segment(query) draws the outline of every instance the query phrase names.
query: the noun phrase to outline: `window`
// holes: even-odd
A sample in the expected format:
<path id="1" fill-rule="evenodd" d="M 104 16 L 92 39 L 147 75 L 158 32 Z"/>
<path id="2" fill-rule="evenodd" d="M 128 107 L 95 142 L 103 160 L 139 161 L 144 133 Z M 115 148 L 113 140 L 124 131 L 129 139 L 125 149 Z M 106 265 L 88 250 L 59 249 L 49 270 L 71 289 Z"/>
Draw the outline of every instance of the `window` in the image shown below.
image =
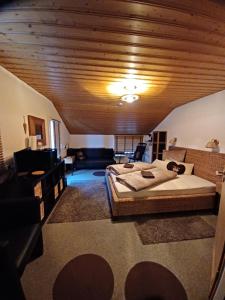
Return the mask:
<path id="1" fill-rule="evenodd" d="M 116 135 L 114 136 L 115 140 L 115 152 L 119 152 L 132 153 L 134 152 L 138 144 L 139 143 L 143 142 L 143 135 Z"/>

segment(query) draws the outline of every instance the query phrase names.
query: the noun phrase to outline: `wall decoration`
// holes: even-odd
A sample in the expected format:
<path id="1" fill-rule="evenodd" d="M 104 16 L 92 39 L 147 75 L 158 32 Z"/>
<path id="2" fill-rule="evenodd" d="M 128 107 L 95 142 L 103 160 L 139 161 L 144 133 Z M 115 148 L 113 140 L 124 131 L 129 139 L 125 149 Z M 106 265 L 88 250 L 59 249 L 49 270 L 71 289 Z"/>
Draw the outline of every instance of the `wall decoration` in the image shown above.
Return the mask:
<path id="1" fill-rule="evenodd" d="M 37 140 L 37 144 L 39 145 L 41 144 L 42 146 L 46 145 L 46 135 L 45 124 L 45 120 L 40 118 L 29 115 L 28 116 L 29 134 L 29 136 L 36 136 Z"/>
<path id="2" fill-rule="evenodd" d="M 23 117 L 23 127 L 25 135 L 27 132 L 27 128 L 26 119 L 24 115 Z"/>

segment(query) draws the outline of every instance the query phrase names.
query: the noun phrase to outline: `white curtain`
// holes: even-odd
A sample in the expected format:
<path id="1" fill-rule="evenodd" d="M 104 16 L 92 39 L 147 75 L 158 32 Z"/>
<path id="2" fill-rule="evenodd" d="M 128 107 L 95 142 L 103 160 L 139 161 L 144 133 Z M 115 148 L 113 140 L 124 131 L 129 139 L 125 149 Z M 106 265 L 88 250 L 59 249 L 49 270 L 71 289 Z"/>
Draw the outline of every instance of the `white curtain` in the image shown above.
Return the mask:
<path id="1" fill-rule="evenodd" d="M 54 120 L 51 120 L 50 129 L 51 127 L 51 144 L 52 148 L 58 149 L 57 150 L 57 154 L 59 158 L 61 154 L 60 139 L 60 121 L 56 120 L 52 119 Z"/>

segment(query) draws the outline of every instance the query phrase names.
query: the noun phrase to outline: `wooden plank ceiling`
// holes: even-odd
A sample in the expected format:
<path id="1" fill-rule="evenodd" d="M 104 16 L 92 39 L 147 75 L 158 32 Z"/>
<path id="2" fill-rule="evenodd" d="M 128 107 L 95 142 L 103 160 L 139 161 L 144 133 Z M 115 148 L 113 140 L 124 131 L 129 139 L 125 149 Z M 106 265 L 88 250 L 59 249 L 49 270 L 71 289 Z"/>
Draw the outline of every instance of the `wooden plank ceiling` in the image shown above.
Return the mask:
<path id="1" fill-rule="evenodd" d="M 1 7 L 0 16 L 0 64 L 13 73 L 52 101 L 65 122 L 71 134 L 144 134 L 149 132 L 175 107 L 221 90 L 225 89 L 225 1 L 191 0 L 150 0 L 146 1 L 86 0 L 41 0 L 29 1 L 12 1 L 7 5 Z M 112 83 L 126 78 L 131 72 L 136 79 L 143 79 L 148 86 L 147 91 L 141 95 L 141 99 L 135 103 L 119 106 L 119 96 L 110 94 L 107 87 Z"/>

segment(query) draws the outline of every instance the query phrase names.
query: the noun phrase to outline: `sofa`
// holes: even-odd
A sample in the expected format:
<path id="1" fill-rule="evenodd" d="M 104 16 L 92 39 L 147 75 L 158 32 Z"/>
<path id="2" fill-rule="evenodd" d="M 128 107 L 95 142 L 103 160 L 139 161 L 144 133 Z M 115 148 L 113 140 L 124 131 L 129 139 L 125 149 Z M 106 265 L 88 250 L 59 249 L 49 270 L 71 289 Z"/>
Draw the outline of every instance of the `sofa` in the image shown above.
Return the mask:
<path id="1" fill-rule="evenodd" d="M 108 165 L 116 163 L 114 159 L 114 150 L 111 148 L 68 148 L 67 151 L 67 156 L 74 156 L 75 158 L 75 167 L 77 170 L 80 169 L 105 169 Z"/>

